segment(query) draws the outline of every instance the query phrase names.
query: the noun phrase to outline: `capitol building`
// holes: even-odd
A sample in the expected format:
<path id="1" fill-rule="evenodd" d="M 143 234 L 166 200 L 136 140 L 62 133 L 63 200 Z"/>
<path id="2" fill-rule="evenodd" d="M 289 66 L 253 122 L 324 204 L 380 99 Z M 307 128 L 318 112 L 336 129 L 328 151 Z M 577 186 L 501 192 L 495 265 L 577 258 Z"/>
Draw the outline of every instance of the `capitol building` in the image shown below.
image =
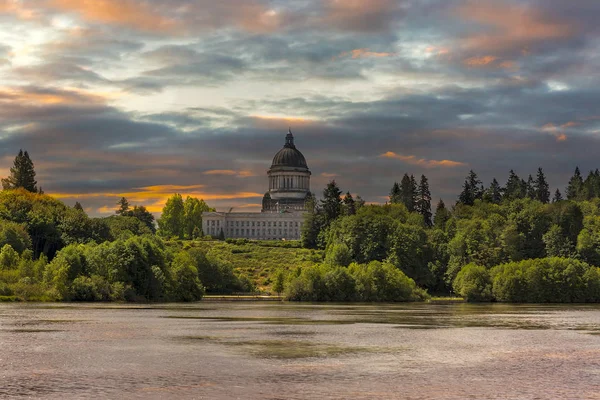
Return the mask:
<path id="1" fill-rule="evenodd" d="M 295 240 L 300 239 L 301 229 L 303 223 L 307 200 L 312 196 L 310 189 L 310 178 L 311 174 L 303 154 L 296 148 L 291 130 L 288 131 L 283 148 L 276 153 L 270 168 L 267 173 L 268 181 L 268 189 L 263 198 L 261 212 L 248 213 L 236 212 L 206 212 L 201 216 L 204 235 L 218 236 L 222 233 L 227 238 L 242 238 L 266 240 L 278 240 L 282 239 Z"/>

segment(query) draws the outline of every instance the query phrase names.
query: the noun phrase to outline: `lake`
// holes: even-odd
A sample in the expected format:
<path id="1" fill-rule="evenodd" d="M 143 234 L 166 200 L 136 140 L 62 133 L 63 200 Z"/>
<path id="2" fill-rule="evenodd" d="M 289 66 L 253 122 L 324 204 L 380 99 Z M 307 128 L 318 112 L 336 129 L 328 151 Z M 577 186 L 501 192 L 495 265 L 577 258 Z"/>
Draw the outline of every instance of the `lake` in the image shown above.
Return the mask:
<path id="1" fill-rule="evenodd" d="M 38 398 L 61 399 L 81 398 L 200 399 L 545 399 L 600 399 L 600 305 L 404 304 L 333 305 L 266 302 L 201 302 L 192 304 L 128 305 L 114 304 L 0 304 L 0 398 Z"/>

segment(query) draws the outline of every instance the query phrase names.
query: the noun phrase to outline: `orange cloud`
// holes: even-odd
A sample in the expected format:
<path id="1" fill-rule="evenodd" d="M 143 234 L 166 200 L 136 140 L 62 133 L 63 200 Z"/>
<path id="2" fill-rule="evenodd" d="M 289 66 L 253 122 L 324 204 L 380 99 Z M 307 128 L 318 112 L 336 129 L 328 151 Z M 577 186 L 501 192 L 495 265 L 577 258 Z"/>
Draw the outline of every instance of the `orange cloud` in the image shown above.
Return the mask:
<path id="1" fill-rule="evenodd" d="M 337 177 L 338 175 L 334 173 L 328 173 L 325 172 L 321 173 L 321 176 L 329 178 Z"/>
<path id="2" fill-rule="evenodd" d="M 556 141 L 558 142 L 562 142 L 567 140 L 567 136 L 563 133 L 556 135 Z"/>
<path id="3" fill-rule="evenodd" d="M 182 5 L 175 10 L 166 2 L 134 0 L 48 0 L 51 7 L 59 11 L 76 13 L 86 21 L 123 26 L 141 31 L 180 34 L 211 29 L 218 29 L 228 25 L 232 25 L 251 32 L 269 32 L 281 27 L 284 19 L 281 14 L 254 0 L 246 0 L 242 2 L 237 0 L 219 0 L 218 2 L 198 1 Z"/>
<path id="4" fill-rule="evenodd" d="M 362 58 L 377 58 L 394 56 L 396 53 L 386 52 L 373 52 L 366 48 L 362 48 L 358 49 L 355 49 L 348 52 L 344 52 L 340 53 L 338 57 L 340 58 L 349 56 L 353 59 Z"/>
<path id="5" fill-rule="evenodd" d="M 176 21 L 167 18 L 151 8 L 148 4 L 133 0 L 51 0 L 50 4 L 56 8 L 65 11 L 78 13 L 81 17 L 89 21 L 126 26 L 147 31 L 169 31 L 176 28 Z"/>
<path id="6" fill-rule="evenodd" d="M 473 57 L 469 58 L 464 61 L 464 64 L 468 66 L 485 66 L 490 64 L 497 60 L 497 57 L 487 55 L 489 56 L 477 57 Z"/>
<path id="7" fill-rule="evenodd" d="M 204 185 L 190 185 L 186 186 L 174 185 L 156 185 L 145 187 L 137 188 L 133 191 L 120 193 L 107 192 L 89 193 L 54 193 L 50 196 L 60 199 L 78 200 L 89 199 L 104 199 L 108 204 L 96 209 L 100 213 L 113 213 L 117 207 L 116 202 L 122 197 L 126 197 L 132 204 L 143 204 L 151 212 L 160 213 L 168 198 L 175 193 L 180 193 L 184 197 L 189 196 L 203 199 L 207 201 L 216 200 L 228 200 L 254 198 L 262 198 L 262 194 L 250 192 L 219 193 L 215 193 L 199 190 L 204 188 Z"/>
<path id="8" fill-rule="evenodd" d="M 580 126 L 583 125 L 579 122 L 574 121 L 570 121 L 560 126 L 563 128 L 567 128 Z"/>
<path id="9" fill-rule="evenodd" d="M 106 97 L 85 90 L 72 88 L 67 90 L 30 88 L 26 87 L 0 87 L 0 102 L 5 101 L 38 105 L 67 104 L 78 105 L 89 103 L 102 103 L 106 101 Z"/>
<path id="10" fill-rule="evenodd" d="M 443 167 L 449 167 L 449 168 L 462 166 L 466 166 L 466 163 L 449 160 L 429 160 L 422 158 L 418 158 L 414 155 L 404 156 L 391 151 L 381 154 L 379 157 L 395 159 L 400 160 L 408 164 L 413 165 L 421 166 L 426 168 Z"/>
<path id="11" fill-rule="evenodd" d="M 491 29 L 486 33 L 479 32 L 468 37 L 464 44 L 469 49 L 502 50 L 516 48 L 520 51 L 527 48 L 528 43 L 545 40 L 553 40 L 571 37 L 576 33 L 576 28 L 562 21 L 551 20 L 534 8 L 521 5 L 509 5 L 498 2 L 484 2 L 472 0 L 457 9 L 458 15 L 465 20 L 489 26 Z"/>

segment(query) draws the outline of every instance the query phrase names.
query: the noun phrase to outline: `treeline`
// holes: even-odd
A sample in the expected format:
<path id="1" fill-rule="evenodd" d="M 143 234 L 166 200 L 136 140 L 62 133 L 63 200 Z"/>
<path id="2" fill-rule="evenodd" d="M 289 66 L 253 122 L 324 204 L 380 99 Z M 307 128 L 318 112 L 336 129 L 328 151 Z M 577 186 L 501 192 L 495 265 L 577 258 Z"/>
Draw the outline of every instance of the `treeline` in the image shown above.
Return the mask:
<path id="1" fill-rule="evenodd" d="M 79 205 L 72 208 L 48 196 L 19 189 L 0 191 L 0 296 L 29 300 L 107 301 L 198 301 L 206 291 L 222 293 L 254 290 L 253 283 L 234 273 L 232 266 L 195 248 L 181 248 L 154 234 L 152 229 L 125 206 L 117 210 L 117 215 L 104 218 L 89 218 Z"/>
<path id="2" fill-rule="evenodd" d="M 205 292 L 227 293 L 253 291 L 255 285 L 246 277 L 237 275 L 230 264 L 197 248 L 182 245 L 169 239 L 201 237 L 201 213 L 211 209 L 201 200 L 188 197 L 184 202 L 180 195 L 173 195 L 167 203 L 162 217 L 158 222 L 160 236 L 156 234 L 156 222 L 153 215 L 142 205 L 130 205 L 126 198 L 120 198 L 115 215 L 103 218 L 89 218 L 79 201 L 72 208 L 45 194 L 37 186 L 33 164 L 27 152 L 20 151 L 15 160 L 10 176 L 2 180 L 4 190 L 0 192 L 0 299 L 12 299 L 46 301 L 198 301 Z"/>
<path id="3" fill-rule="evenodd" d="M 393 183 L 388 204 L 382 205 L 346 205 L 349 193 L 343 199 L 335 181 L 330 182 L 323 192 L 323 197 L 318 203 L 314 200 L 303 227 L 302 242 L 304 247 L 325 249 L 325 263 L 345 268 L 350 264 L 367 265 L 374 261 L 393 266 L 430 293 L 442 295 L 460 294 L 471 300 L 523 301 L 600 301 L 600 294 L 595 288 L 598 283 L 598 267 L 600 263 L 600 200 L 597 196 L 600 183 L 600 174 L 594 170 L 583 180 L 578 168 L 568 183 L 566 201 L 557 189 L 553 200 L 543 172 L 540 168 L 537 175 L 524 180 L 511 171 L 507 183 L 503 188 L 495 178 L 488 188 L 484 187 L 474 172 L 470 171 L 455 205 L 449 208 L 440 200 L 432 217 L 428 179 L 424 176 L 418 181 L 412 176 L 404 175 L 400 183 Z M 516 297 L 504 294 L 500 283 L 495 283 L 502 266 L 530 260 L 539 261 L 531 271 L 532 275 L 549 273 L 564 261 L 568 274 L 573 272 L 583 282 L 578 295 L 557 296 L 557 290 L 569 291 L 573 279 L 557 280 L 542 279 L 526 287 L 535 288 L 536 296 Z M 489 286 L 489 296 L 471 296 L 456 279 L 466 266 L 482 271 Z M 287 285 L 281 292 L 290 293 Z M 556 256 L 562 261 L 554 261 Z"/>

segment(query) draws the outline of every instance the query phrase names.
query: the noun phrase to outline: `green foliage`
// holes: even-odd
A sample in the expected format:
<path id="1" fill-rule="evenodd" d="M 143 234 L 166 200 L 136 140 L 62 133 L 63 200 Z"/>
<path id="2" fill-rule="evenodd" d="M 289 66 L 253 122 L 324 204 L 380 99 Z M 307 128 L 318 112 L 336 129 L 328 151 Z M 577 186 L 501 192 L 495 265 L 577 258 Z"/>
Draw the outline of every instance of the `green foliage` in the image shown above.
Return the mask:
<path id="1" fill-rule="evenodd" d="M 547 258 L 521 261 L 503 264 L 493 268 L 491 272 L 493 279 L 493 295 L 499 301 L 544 303 L 549 302 L 569 303 L 574 302 L 596 302 L 600 301 L 598 289 L 600 285 L 600 275 L 597 268 L 575 259 L 553 257 Z"/>
<path id="2" fill-rule="evenodd" d="M 173 194 L 167 201 L 163 209 L 161 217 L 158 221 L 160 232 L 161 235 L 167 237 L 175 237 L 181 239 L 184 237 L 185 225 L 184 227 L 185 218 L 184 202 L 180 194 Z"/>
<path id="3" fill-rule="evenodd" d="M 99 224 L 102 223 L 107 226 L 109 233 L 109 237 L 113 240 L 119 239 L 122 240 L 126 239 L 132 236 L 141 236 L 153 233 L 143 222 L 136 218 L 131 216 L 120 216 L 116 215 L 101 219 L 97 219 Z"/>
<path id="4" fill-rule="evenodd" d="M 10 244 L 5 244 L 0 251 L 0 268 L 4 270 L 9 270 L 17 268 L 20 260 L 19 254 L 14 250 Z"/>
<path id="5" fill-rule="evenodd" d="M 488 301 L 492 299 L 492 286 L 489 271 L 483 266 L 472 264 L 468 264 L 461 268 L 453 282 L 454 291 L 468 301 Z"/>
<path id="6" fill-rule="evenodd" d="M 188 196 L 184 203 L 184 237 L 189 239 L 196 238 L 201 236 L 200 232 L 202 231 L 202 212 L 214 211 L 202 200 Z"/>
<path id="7" fill-rule="evenodd" d="M 424 300 L 427 296 L 425 292 L 419 289 L 413 281 L 389 263 L 375 262 L 367 264 L 352 264 L 347 268 L 338 266 L 318 265 L 298 269 L 293 273 L 288 275 L 288 279 L 285 285 L 285 296 L 287 300 L 304 301 L 334 301 L 338 302 L 347 301 L 392 302 Z"/>
<path id="8" fill-rule="evenodd" d="M 352 262 L 352 258 L 349 247 L 344 243 L 335 243 L 328 247 L 326 252 L 325 263 L 332 266 L 339 266 L 346 267 Z"/>
<path id="9" fill-rule="evenodd" d="M 0 246 L 9 245 L 19 253 L 31 248 L 31 239 L 26 228 L 23 224 L 2 220 L 0 220 Z"/>

